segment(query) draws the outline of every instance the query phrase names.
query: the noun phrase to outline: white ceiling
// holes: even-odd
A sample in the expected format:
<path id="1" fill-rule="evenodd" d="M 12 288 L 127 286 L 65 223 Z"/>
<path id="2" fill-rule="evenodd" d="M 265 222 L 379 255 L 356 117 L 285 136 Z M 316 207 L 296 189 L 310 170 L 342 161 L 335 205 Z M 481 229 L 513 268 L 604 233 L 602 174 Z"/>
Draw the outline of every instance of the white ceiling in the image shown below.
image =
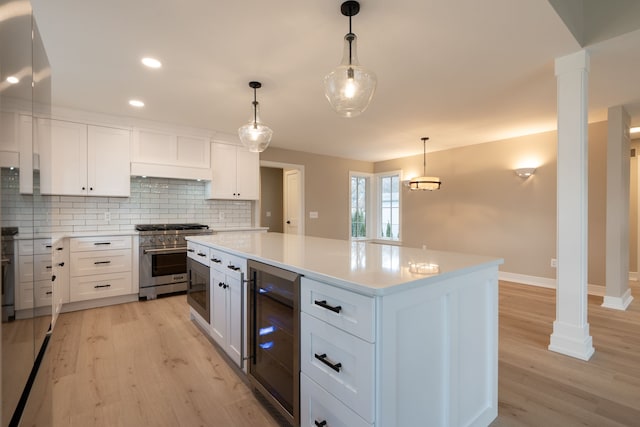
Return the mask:
<path id="1" fill-rule="evenodd" d="M 264 122 L 274 130 L 273 147 L 373 161 L 422 153 L 421 136 L 430 136 L 429 152 L 555 129 L 556 121 L 556 88 L 553 59 L 582 49 L 547 0 L 361 0 L 361 11 L 353 20 L 353 30 L 359 37 L 359 61 L 377 73 L 379 86 L 368 110 L 356 118 L 344 119 L 335 114 L 324 97 L 321 80 L 341 60 L 343 35 L 348 31 L 348 19 L 340 14 L 340 0 L 310 0 L 306 1 L 134 0 L 87 1 L 77 0 L 31 0 L 53 70 L 53 101 L 55 105 L 235 133 L 250 117 L 252 96 L 248 81 L 257 79 L 264 84 L 258 92 Z M 605 120 L 608 106 L 624 105 L 640 120 L 640 31 L 636 30 L 588 47 L 592 54 L 588 120 Z M 142 56 L 154 56 L 165 64 L 161 70 L 150 70 L 139 64 Z M 137 111 L 126 103 L 131 98 L 143 99 L 147 107 Z"/>

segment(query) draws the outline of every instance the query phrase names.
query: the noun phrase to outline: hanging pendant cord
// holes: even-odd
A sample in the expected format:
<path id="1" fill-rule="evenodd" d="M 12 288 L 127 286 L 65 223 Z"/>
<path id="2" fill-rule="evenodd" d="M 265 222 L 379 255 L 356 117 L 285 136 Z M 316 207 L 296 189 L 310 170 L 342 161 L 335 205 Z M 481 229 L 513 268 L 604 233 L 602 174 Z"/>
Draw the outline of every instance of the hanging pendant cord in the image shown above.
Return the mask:
<path id="1" fill-rule="evenodd" d="M 253 125 L 254 123 L 254 129 L 258 128 L 257 127 L 257 101 L 256 92 L 256 88 L 254 88 L 254 99 L 253 103 L 254 111 L 254 120 Z"/>
<path id="2" fill-rule="evenodd" d="M 423 142 L 423 176 L 426 176 L 426 141 L 430 138 L 426 137 L 424 137 L 422 138 Z"/>
<path id="3" fill-rule="evenodd" d="M 352 65 L 352 48 L 353 36 L 352 36 L 348 38 L 349 42 L 349 65 Z M 352 16 L 349 16 L 349 34 L 353 34 L 352 31 Z"/>

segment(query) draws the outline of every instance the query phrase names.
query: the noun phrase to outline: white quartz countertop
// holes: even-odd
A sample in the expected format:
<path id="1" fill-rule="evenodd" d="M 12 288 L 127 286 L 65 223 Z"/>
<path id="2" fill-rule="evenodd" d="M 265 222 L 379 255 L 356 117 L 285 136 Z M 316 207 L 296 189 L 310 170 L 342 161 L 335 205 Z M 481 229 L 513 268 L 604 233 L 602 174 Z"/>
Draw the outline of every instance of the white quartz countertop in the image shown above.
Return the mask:
<path id="1" fill-rule="evenodd" d="M 205 236 L 188 236 L 187 240 L 299 273 L 307 277 L 323 281 L 361 293 L 369 295 L 383 295 L 431 283 L 436 283 L 446 278 L 485 268 L 502 264 L 503 260 L 499 258 L 434 250 L 427 250 L 365 242 L 338 240 L 278 233 L 248 233 L 238 232 L 217 234 Z M 437 266 L 437 273 L 425 274 L 410 272 L 411 263 Z"/>

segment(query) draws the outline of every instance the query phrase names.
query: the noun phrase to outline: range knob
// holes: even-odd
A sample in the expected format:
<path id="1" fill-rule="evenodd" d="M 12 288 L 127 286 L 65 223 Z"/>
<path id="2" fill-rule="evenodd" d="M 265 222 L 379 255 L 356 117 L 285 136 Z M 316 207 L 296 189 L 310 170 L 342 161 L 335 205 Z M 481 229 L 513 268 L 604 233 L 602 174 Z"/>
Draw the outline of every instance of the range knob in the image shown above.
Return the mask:
<path id="1" fill-rule="evenodd" d="M 158 242 L 164 242 L 164 237 L 160 236 L 159 238 L 158 236 Z"/>

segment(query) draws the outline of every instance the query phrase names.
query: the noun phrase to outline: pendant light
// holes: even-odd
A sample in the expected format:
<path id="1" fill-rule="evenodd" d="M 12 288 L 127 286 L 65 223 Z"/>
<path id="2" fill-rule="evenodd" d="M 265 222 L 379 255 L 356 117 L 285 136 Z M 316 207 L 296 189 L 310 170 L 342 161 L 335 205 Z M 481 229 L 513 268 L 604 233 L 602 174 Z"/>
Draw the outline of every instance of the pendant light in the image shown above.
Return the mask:
<path id="1" fill-rule="evenodd" d="M 354 117 L 366 110 L 374 94 L 377 82 L 375 73 L 360 65 L 357 56 L 357 37 L 352 31 L 352 17 L 359 13 L 360 5 L 358 1 L 345 1 L 341 7 L 341 13 L 349 18 L 349 31 L 344 38 L 344 49 L 341 64 L 324 78 L 324 85 L 325 95 L 334 110 L 343 117 Z"/>
<path id="2" fill-rule="evenodd" d="M 435 190 L 440 189 L 441 182 L 439 177 L 434 177 L 426 176 L 426 141 L 430 139 L 427 137 L 420 138 L 423 142 L 423 176 L 418 177 L 414 178 L 409 181 L 409 187 L 411 191 L 420 190 L 426 190 L 431 191 Z"/>
<path id="3" fill-rule="evenodd" d="M 253 117 L 249 122 L 238 129 L 238 134 L 241 141 L 251 152 L 262 152 L 267 148 L 271 140 L 273 133 L 271 129 L 260 121 L 259 114 L 259 104 L 256 99 L 256 90 L 261 87 L 261 83 L 256 81 L 250 81 L 249 86 L 254 90 L 253 113 Z"/>

